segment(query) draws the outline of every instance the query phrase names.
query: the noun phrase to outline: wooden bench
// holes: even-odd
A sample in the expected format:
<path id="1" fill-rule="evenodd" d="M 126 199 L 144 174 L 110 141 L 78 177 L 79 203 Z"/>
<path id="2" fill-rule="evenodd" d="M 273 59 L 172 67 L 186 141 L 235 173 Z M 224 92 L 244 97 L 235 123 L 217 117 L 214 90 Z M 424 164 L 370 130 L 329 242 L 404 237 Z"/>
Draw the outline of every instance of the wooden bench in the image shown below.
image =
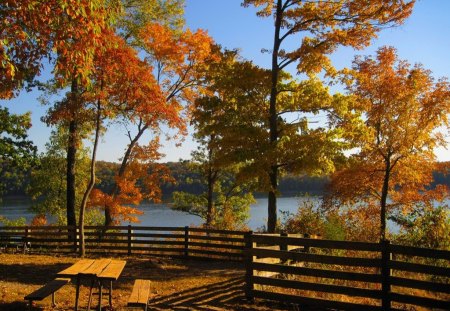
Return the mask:
<path id="1" fill-rule="evenodd" d="M 127 306 L 132 307 L 143 307 L 145 311 L 147 310 L 150 288 L 150 280 L 136 279 L 133 287 L 132 292 L 128 300 Z"/>
<path id="2" fill-rule="evenodd" d="M 40 301 L 42 300 L 51 294 L 52 296 L 52 307 L 55 307 L 56 303 L 55 302 L 55 292 L 63 286 L 70 282 L 70 279 L 62 278 L 58 278 L 51 281 L 35 291 L 24 297 L 24 299 L 29 301 L 30 307 L 31 309 L 32 305 L 32 301 Z"/>

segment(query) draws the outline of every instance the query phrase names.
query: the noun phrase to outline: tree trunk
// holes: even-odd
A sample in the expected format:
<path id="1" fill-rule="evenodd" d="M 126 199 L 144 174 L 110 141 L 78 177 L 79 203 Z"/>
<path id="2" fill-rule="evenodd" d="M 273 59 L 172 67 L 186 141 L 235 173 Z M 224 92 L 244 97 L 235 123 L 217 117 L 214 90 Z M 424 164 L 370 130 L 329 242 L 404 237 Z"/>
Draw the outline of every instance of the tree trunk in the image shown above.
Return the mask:
<path id="1" fill-rule="evenodd" d="M 380 212 L 380 240 L 382 241 L 386 240 L 386 212 L 387 214 L 386 206 L 388 194 L 391 166 L 390 157 L 388 156 L 385 161 L 385 169 L 383 183 L 382 191 L 381 195 L 380 204 L 381 209 Z"/>
<path id="2" fill-rule="evenodd" d="M 271 84 L 269 115 L 269 122 L 270 142 L 271 148 L 276 148 L 278 140 L 278 126 L 277 121 L 278 117 L 277 112 L 277 87 L 279 76 L 279 70 L 278 57 L 280 45 L 280 33 L 282 17 L 282 0 L 277 1 L 275 24 L 274 44 L 272 53 Z M 268 194 L 268 212 L 267 231 L 270 233 L 274 233 L 276 229 L 277 219 L 276 195 L 278 187 L 278 172 L 277 159 L 273 159 L 273 165 L 269 167 L 270 190 Z"/>
<path id="3" fill-rule="evenodd" d="M 84 216 L 88 198 L 95 184 L 95 173 L 96 155 L 99 137 L 100 133 L 101 117 L 101 104 L 99 99 L 97 106 L 97 113 L 96 122 L 95 137 L 92 154 L 90 169 L 90 180 L 86 190 L 83 196 L 82 202 L 80 208 L 79 220 L 80 234 L 80 256 L 83 257 L 85 256 L 85 252 L 84 229 Z"/>
<path id="4" fill-rule="evenodd" d="M 213 173 L 211 169 L 212 168 L 209 168 L 208 177 L 208 181 L 207 202 L 207 208 L 206 227 L 210 229 L 213 218 L 214 200 L 213 193 L 214 195 L 214 187 L 215 181 L 213 177 Z"/>
<path id="5" fill-rule="evenodd" d="M 75 175 L 76 169 L 76 155 L 78 147 L 78 123 L 76 119 L 76 115 L 75 110 L 77 107 L 78 85 L 76 79 L 73 79 L 71 87 L 71 100 L 69 109 L 72 111 L 72 118 L 69 123 L 68 143 L 67 150 L 67 162 L 66 181 L 67 185 L 66 192 L 67 216 L 67 226 L 76 226 L 75 206 L 76 204 L 76 179 Z"/>

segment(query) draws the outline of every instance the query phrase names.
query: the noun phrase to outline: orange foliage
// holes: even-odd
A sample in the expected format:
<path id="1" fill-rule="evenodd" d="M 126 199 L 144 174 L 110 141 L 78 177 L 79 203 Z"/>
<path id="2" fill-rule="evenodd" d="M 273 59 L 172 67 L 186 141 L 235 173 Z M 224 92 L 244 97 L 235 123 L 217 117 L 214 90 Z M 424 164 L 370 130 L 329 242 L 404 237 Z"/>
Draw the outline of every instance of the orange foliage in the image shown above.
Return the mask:
<path id="1" fill-rule="evenodd" d="M 147 62 L 154 64 L 157 69 L 157 80 L 166 96 L 166 100 L 173 102 L 181 100 L 191 104 L 202 91 L 201 82 L 204 77 L 204 69 L 212 62 L 219 59 L 213 52 L 213 41 L 204 30 L 197 30 L 194 34 L 190 30 L 186 30 L 180 33 L 174 31 L 167 26 L 162 25 L 158 23 L 151 23 L 142 29 L 140 34 L 144 50 L 148 53 Z"/>
<path id="2" fill-rule="evenodd" d="M 355 205 L 360 209 L 366 209 L 371 217 L 376 217 L 376 206 L 381 207 L 381 222 L 387 216 L 404 215 L 418 209 L 432 207 L 435 201 L 442 201 L 448 194 L 447 187 L 440 185 L 431 190 L 430 185 L 433 180 L 433 171 L 439 170 L 439 166 L 435 161 L 434 148 L 446 144 L 440 129 L 449 125 L 447 117 L 450 110 L 450 85 L 444 78 L 435 82 L 430 71 L 426 70 L 420 65 L 410 66 L 407 62 L 398 60 L 395 49 L 385 47 L 378 50 L 376 57 L 356 58 L 352 72 L 347 72 L 348 89 L 354 96 L 354 109 L 362 113 L 364 117 L 356 132 L 347 134 L 355 142 L 360 151 L 351 157 L 347 167 L 335 173 L 332 177 L 330 202 L 334 199 L 337 204 Z M 351 213 L 361 213 L 354 209 Z"/>
<path id="3" fill-rule="evenodd" d="M 45 1 L 27 0 L 7 0 L 2 6 L 9 9 L 4 11 L 7 15 L 0 18 L 0 65 L 1 79 L 0 98 L 12 98 L 23 85 L 24 80 L 28 80 L 39 74 L 42 67 L 41 62 L 43 58 L 56 52 L 56 60 L 54 70 L 55 77 L 61 86 L 65 86 L 67 82 L 74 78 L 83 84 L 88 84 L 88 76 L 93 68 L 93 51 L 101 42 L 102 31 L 109 26 L 109 19 L 116 9 L 102 0 L 93 1 L 87 0 L 49 0 Z"/>
<path id="4" fill-rule="evenodd" d="M 42 214 L 38 214 L 33 218 L 31 222 L 31 226 L 43 226 L 47 225 L 47 220 L 46 216 Z"/>
<path id="5" fill-rule="evenodd" d="M 122 175 L 116 175 L 115 180 L 117 188 L 117 192 L 109 194 L 104 193 L 100 190 L 94 189 L 91 194 L 89 204 L 90 207 L 98 207 L 109 210 L 116 225 L 122 221 L 139 222 L 138 218 L 133 215 L 141 215 L 144 213 L 137 208 L 143 199 L 155 202 L 160 202 L 162 194 L 160 186 L 161 182 L 173 182 L 173 178 L 170 176 L 169 171 L 166 166 L 153 162 L 160 159 L 162 155 L 158 151 L 160 145 L 157 139 L 146 146 L 135 146 L 129 162 L 125 171 Z"/>

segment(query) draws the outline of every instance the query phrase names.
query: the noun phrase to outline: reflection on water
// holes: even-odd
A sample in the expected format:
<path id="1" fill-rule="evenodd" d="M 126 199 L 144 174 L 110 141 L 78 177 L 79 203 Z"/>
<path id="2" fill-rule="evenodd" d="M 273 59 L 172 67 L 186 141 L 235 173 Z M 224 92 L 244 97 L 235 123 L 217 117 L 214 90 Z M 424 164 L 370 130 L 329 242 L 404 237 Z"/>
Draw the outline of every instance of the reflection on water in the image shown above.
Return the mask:
<path id="1" fill-rule="evenodd" d="M 169 226 L 180 227 L 192 225 L 198 225 L 202 223 L 201 218 L 184 212 L 171 210 L 166 204 L 155 204 L 143 203 L 139 208 L 145 213 L 139 217 L 141 221 L 138 225 L 145 226 Z M 15 220 L 23 216 L 29 224 L 34 216 L 28 209 L 31 205 L 31 201 L 22 199 L 15 200 L 4 200 L 0 205 L 0 215 L 4 216 L 12 220 Z M 250 229 L 255 230 L 264 226 L 267 221 L 267 198 L 259 198 L 256 203 L 251 206 L 250 217 L 248 224 Z M 287 211 L 292 213 L 296 212 L 300 201 L 306 200 L 306 198 L 300 197 L 286 197 L 277 199 L 278 211 Z M 312 200 L 318 201 L 318 198 L 308 198 Z"/>

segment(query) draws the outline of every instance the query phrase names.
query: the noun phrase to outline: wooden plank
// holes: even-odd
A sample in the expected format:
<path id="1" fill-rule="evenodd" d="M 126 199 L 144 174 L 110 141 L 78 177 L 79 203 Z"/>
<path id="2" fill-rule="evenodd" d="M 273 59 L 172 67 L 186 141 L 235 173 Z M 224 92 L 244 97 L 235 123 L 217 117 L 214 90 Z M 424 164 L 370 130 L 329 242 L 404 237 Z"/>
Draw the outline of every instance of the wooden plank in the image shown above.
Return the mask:
<path id="1" fill-rule="evenodd" d="M 68 243 L 70 242 L 73 246 L 73 241 L 66 239 L 68 238 L 64 239 L 47 238 L 38 238 L 28 237 L 27 240 L 27 242 L 34 243 L 40 243 L 44 242 L 53 243 Z"/>
<path id="2" fill-rule="evenodd" d="M 282 244 L 301 246 L 313 247 L 320 248 L 341 249 L 350 250 L 379 252 L 381 251 L 381 247 L 379 243 L 359 242 L 347 241 L 327 240 L 317 239 L 301 238 L 291 237 L 269 236 L 254 234 L 252 237 L 252 241 L 258 243 L 277 244 L 277 245 Z"/>
<path id="3" fill-rule="evenodd" d="M 441 283 L 410 279 L 398 277 L 391 277 L 390 280 L 391 285 L 410 288 L 420 289 L 429 291 L 434 292 L 440 292 L 450 294 L 450 284 Z"/>
<path id="4" fill-rule="evenodd" d="M 290 280 L 279 279 L 256 276 L 253 276 L 252 279 L 253 283 L 256 284 L 272 286 L 284 288 L 303 290 L 340 294 L 351 296 L 364 297 L 368 298 L 381 299 L 383 293 L 379 290 L 375 290 L 353 287 L 345 286 L 333 285 Z"/>
<path id="5" fill-rule="evenodd" d="M 450 277 L 450 267 L 440 267 L 422 264 L 412 263 L 397 261 L 390 261 L 388 266 L 392 269 L 405 271 L 436 275 L 441 276 Z"/>
<path id="6" fill-rule="evenodd" d="M 215 255 L 224 257 L 239 256 L 243 256 L 243 252 L 232 252 L 226 251 L 228 252 L 222 251 L 216 251 L 197 249 L 189 249 L 189 253 L 205 254 L 210 255 Z"/>
<path id="7" fill-rule="evenodd" d="M 98 276 L 99 278 L 104 279 L 113 280 L 117 280 L 122 272 L 126 264 L 126 261 L 122 260 L 111 260 L 111 261 Z"/>
<path id="8" fill-rule="evenodd" d="M 331 264 L 348 266 L 371 267 L 381 267 L 381 259 L 362 258 L 356 257 L 344 257 L 325 255 L 292 252 L 271 250 L 261 249 L 251 249 L 250 251 L 253 256 L 264 257 L 270 257 L 279 258 L 285 260 L 289 260 L 289 259 L 297 261 L 313 262 L 327 264 Z"/>
<path id="9" fill-rule="evenodd" d="M 239 235 L 243 236 L 248 232 L 246 231 L 227 230 L 211 229 L 197 228 L 193 228 L 189 227 L 189 231 L 192 232 L 201 232 L 207 234 L 207 233 L 214 234 L 222 234 L 227 236 L 234 235 Z"/>
<path id="10" fill-rule="evenodd" d="M 364 273 L 348 272 L 329 270 L 309 268 L 275 264 L 257 263 L 253 263 L 252 266 L 254 270 L 267 271 L 289 274 L 308 276 L 337 279 L 344 280 L 365 282 L 376 283 L 381 283 L 382 278 L 380 274 L 372 274 Z"/>
<path id="11" fill-rule="evenodd" d="M 265 291 L 253 290 L 252 293 L 253 297 L 257 298 L 268 299 L 282 302 L 286 303 L 287 302 L 296 303 L 302 306 L 306 306 L 316 308 L 330 308 L 336 310 L 353 310 L 362 311 L 360 310 L 369 311 L 376 311 L 381 310 L 381 306 L 369 305 L 352 303 L 330 300 L 314 298 L 304 297 L 295 295 L 291 295 L 278 293 L 274 293 Z"/>
<path id="12" fill-rule="evenodd" d="M 223 244 L 212 243 L 198 242 L 193 242 L 189 241 L 189 247 L 194 246 L 198 247 L 215 248 L 225 249 L 240 250 L 244 250 L 244 247 L 241 245 Z"/>
<path id="13" fill-rule="evenodd" d="M 450 301 L 446 301 L 429 298 L 414 296 L 402 294 L 393 293 L 390 295 L 391 301 L 415 305 L 425 307 L 436 309 L 439 309 L 450 310 Z"/>
<path id="14" fill-rule="evenodd" d="M 205 240 L 214 241 L 233 242 L 240 243 L 244 244 L 244 240 L 243 238 L 231 237 L 212 236 L 208 236 L 192 235 L 190 233 L 189 238 L 191 240 Z"/>
<path id="15" fill-rule="evenodd" d="M 75 230 L 76 227 L 74 226 L 0 226 L 0 231 L 3 230 L 20 230 L 24 231 L 26 229 L 24 228 L 29 228 L 31 230 L 57 230 L 55 229 L 62 230 Z"/>
<path id="16" fill-rule="evenodd" d="M 103 270 L 110 264 L 112 260 L 110 259 L 101 259 L 97 260 L 93 260 L 95 261 L 89 266 L 85 269 L 81 271 L 80 272 L 79 274 L 83 275 L 92 276 L 96 276 L 100 275 Z"/>
<path id="17" fill-rule="evenodd" d="M 180 238 L 178 239 L 184 238 L 184 234 L 176 234 L 156 233 L 132 233 L 131 236 L 134 237 L 141 237 L 162 238 L 172 238 L 170 239 Z M 86 235 L 86 236 L 93 237 L 98 237 L 103 239 L 108 242 L 108 237 L 128 237 L 128 233 L 120 233 L 116 232 L 108 233 L 103 235 L 99 235 L 98 233 L 91 232 L 93 233 L 87 234 Z"/>
<path id="18" fill-rule="evenodd" d="M 132 245 L 133 244 L 137 244 L 160 245 L 183 245 L 184 247 L 184 241 L 179 240 L 179 241 L 152 240 L 131 240 Z M 103 245 L 104 244 L 122 244 L 126 245 L 128 244 L 128 240 L 108 240 L 90 239 L 86 239 L 85 242 L 88 243 L 95 243 Z"/>
<path id="19" fill-rule="evenodd" d="M 131 230 L 135 230 L 156 231 L 185 231 L 184 227 L 158 227 L 138 226 L 131 226 Z M 128 230 L 128 226 L 110 226 L 106 227 L 102 226 L 85 226 L 86 231 L 87 230 L 95 230 L 101 232 L 111 230 Z"/>
<path id="20" fill-rule="evenodd" d="M 71 266 L 57 273 L 57 275 L 62 276 L 71 277 L 76 276 L 79 272 L 84 270 L 93 264 L 94 260 L 90 259 L 83 259 L 78 261 Z"/>
<path id="21" fill-rule="evenodd" d="M 136 279 L 138 280 L 135 280 L 131 295 L 130 296 L 127 305 L 131 307 L 132 306 L 142 306 L 142 305 L 146 306 L 148 302 L 148 300 L 150 289 L 150 280 Z"/>
<path id="22" fill-rule="evenodd" d="M 389 248 L 392 253 L 396 254 L 400 254 L 414 256 L 427 257 L 437 259 L 443 259 L 450 260 L 450 251 L 425 248 L 421 248 L 408 246 L 394 245 L 390 245 Z"/>
<path id="23" fill-rule="evenodd" d="M 55 292 L 63 286 L 70 282 L 70 279 L 62 278 L 57 278 L 44 285 L 44 286 L 38 289 L 24 297 L 25 300 L 38 300 L 38 301 L 42 300 L 51 294 Z"/>
<path id="24" fill-rule="evenodd" d="M 129 242 L 125 239 L 121 240 L 115 239 L 110 239 L 104 240 L 106 239 L 101 240 L 97 239 L 86 239 L 85 242 L 88 243 L 95 243 L 103 245 L 114 244 L 120 245 L 121 244 L 127 245 L 128 243 Z"/>
<path id="25" fill-rule="evenodd" d="M 134 246 L 133 245 L 132 250 L 136 250 L 157 251 L 163 251 L 168 252 L 166 251 L 179 252 L 184 251 L 184 248 L 164 247 L 153 247 L 147 246 L 149 247 L 139 246 Z M 104 245 L 86 245 L 86 249 L 93 249 L 114 250 L 119 250 L 117 251 L 124 250 L 128 251 L 128 247 L 126 246 L 105 245 Z"/>

